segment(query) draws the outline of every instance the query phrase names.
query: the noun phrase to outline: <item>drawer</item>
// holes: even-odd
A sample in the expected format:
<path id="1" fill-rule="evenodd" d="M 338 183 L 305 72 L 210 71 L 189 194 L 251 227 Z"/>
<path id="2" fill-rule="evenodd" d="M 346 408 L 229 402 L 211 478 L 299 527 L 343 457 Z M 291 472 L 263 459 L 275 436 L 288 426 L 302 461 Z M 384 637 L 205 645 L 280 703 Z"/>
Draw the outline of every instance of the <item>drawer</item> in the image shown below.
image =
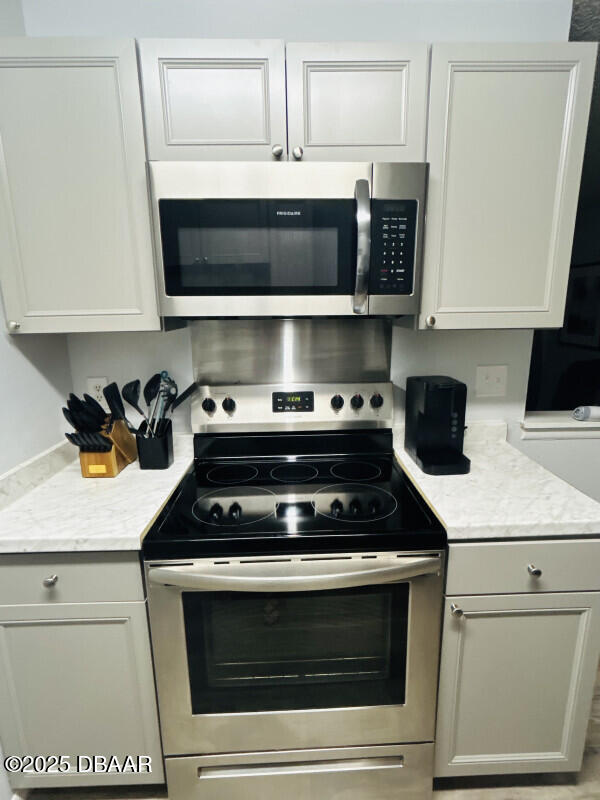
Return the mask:
<path id="1" fill-rule="evenodd" d="M 446 595 L 515 593 L 600 590 L 600 540 L 571 539 L 562 541 L 548 541 L 450 544 L 449 550 Z M 542 571 L 540 576 L 531 575 L 528 569 L 529 564 Z"/>
<path id="2" fill-rule="evenodd" d="M 304 751 L 300 750 L 197 757 L 175 757 L 166 759 L 167 781 L 171 800 L 279 800 L 286 797 L 296 800 L 315 800 L 319 798 L 335 800 L 431 800 L 431 777 L 433 770 L 433 744 L 417 745 L 341 748 Z"/>
<path id="3" fill-rule="evenodd" d="M 0 605 L 58 603 L 135 601 L 144 599 L 141 570 L 138 554 L 131 552 L 118 553 L 78 553 L 10 555 L 0 557 Z M 55 576 L 56 580 L 51 586 L 45 586 L 44 581 Z"/>

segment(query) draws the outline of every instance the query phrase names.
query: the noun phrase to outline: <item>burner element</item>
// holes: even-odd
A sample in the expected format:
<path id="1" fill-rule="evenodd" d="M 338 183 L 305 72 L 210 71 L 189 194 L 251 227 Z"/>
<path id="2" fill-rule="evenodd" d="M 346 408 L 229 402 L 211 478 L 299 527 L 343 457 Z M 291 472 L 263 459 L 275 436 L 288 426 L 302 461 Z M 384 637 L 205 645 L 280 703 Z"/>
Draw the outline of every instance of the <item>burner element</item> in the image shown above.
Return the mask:
<path id="1" fill-rule="evenodd" d="M 199 522 L 220 527 L 240 527 L 259 522 L 274 515 L 276 506 L 274 493 L 264 487 L 250 486 L 244 486 L 239 489 L 227 488 L 216 489 L 203 495 L 195 501 L 192 507 L 192 514 Z M 226 515 L 223 511 L 224 507 L 229 509 Z"/>
<path id="2" fill-rule="evenodd" d="M 340 479 L 354 481 L 375 480 L 381 473 L 381 469 L 376 465 L 369 462 L 361 461 L 348 461 L 346 462 L 340 462 L 331 467 L 330 471 L 333 476 Z"/>
<path id="3" fill-rule="evenodd" d="M 391 515 L 396 511 L 398 504 L 396 498 L 388 491 L 371 484 L 346 483 L 327 486 L 322 487 L 315 492 L 311 501 L 317 514 L 342 522 L 359 522 L 367 520 L 373 521 L 383 519 Z"/>
<path id="4" fill-rule="evenodd" d="M 285 483 L 302 483 L 310 480 L 318 475 L 318 469 L 309 464 L 297 462 L 289 462 L 291 463 L 280 464 L 272 469 L 270 475 L 272 479 Z"/>
<path id="5" fill-rule="evenodd" d="M 237 484 L 244 483 L 251 480 L 257 476 L 258 470 L 255 466 L 248 464 L 233 464 L 229 465 L 223 465 L 215 467 L 209 470 L 206 477 L 210 482 L 220 484 Z"/>

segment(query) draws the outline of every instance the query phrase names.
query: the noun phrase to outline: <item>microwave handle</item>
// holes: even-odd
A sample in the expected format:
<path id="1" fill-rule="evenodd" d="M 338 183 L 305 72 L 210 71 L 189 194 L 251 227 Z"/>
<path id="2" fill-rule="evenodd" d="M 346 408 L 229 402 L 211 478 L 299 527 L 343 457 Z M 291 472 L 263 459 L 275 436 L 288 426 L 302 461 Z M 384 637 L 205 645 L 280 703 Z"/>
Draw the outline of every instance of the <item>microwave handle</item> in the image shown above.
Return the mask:
<path id="1" fill-rule="evenodd" d="M 437 573 L 441 570 L 441 558 L 436 556 L 377 559 L 370 561 L 332 559 L 328 564 L 319 559 L 312 561 L 274 561 L 261 564 L 255 563 L 211 564 L 202 564 L 196 569 L 192 566 L 158 566 L 147 569 L 149 583 L 201 591 L 280 592 L 327 590 L 386 584 Z"/>
<path id="2" fill-rule="evenodd" d="M 355 185 L 357 240 L 356 278 L 355 289 L 353 303 L 353 311 L 357 314 L 365 314 L 367 310 L 368 287 L 370 264 L 371 236 L 371 204 L 369 182 L 365 179 L 358 179 Z"/>

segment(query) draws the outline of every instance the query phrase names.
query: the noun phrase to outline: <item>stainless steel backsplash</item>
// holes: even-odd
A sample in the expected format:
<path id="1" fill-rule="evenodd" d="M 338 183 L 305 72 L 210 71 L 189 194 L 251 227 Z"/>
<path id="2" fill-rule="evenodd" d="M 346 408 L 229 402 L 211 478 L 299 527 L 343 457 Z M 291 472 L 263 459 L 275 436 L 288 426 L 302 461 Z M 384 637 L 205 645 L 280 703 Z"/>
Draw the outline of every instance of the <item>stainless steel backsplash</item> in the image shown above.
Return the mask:
<path id="1" fill-rule="evenodd" d="M 229 319 L 201 320 L 190 323 L 194 379 L 205 385 L 213 385 L 321 382 L 384 381 L 390 380 L 391 338 L 391 323 L 385 319 L 358 318 L 259 319 Z"/>

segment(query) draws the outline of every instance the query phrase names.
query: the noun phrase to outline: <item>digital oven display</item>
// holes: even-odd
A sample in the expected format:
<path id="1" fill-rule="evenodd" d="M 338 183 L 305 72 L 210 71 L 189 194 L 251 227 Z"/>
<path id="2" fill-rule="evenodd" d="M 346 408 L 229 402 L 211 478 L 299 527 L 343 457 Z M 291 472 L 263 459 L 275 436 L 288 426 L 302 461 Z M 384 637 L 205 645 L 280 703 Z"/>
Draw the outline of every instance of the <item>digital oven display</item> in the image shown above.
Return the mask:
<path id="1" fill-rule="evenodd" d="M 290 393 L 276 392 L 272 392 L 272 409 L 274 413 L 283 412 L 310 412 L 314 411 L 314 392 L 309 391 L 305 392 Z"/>

